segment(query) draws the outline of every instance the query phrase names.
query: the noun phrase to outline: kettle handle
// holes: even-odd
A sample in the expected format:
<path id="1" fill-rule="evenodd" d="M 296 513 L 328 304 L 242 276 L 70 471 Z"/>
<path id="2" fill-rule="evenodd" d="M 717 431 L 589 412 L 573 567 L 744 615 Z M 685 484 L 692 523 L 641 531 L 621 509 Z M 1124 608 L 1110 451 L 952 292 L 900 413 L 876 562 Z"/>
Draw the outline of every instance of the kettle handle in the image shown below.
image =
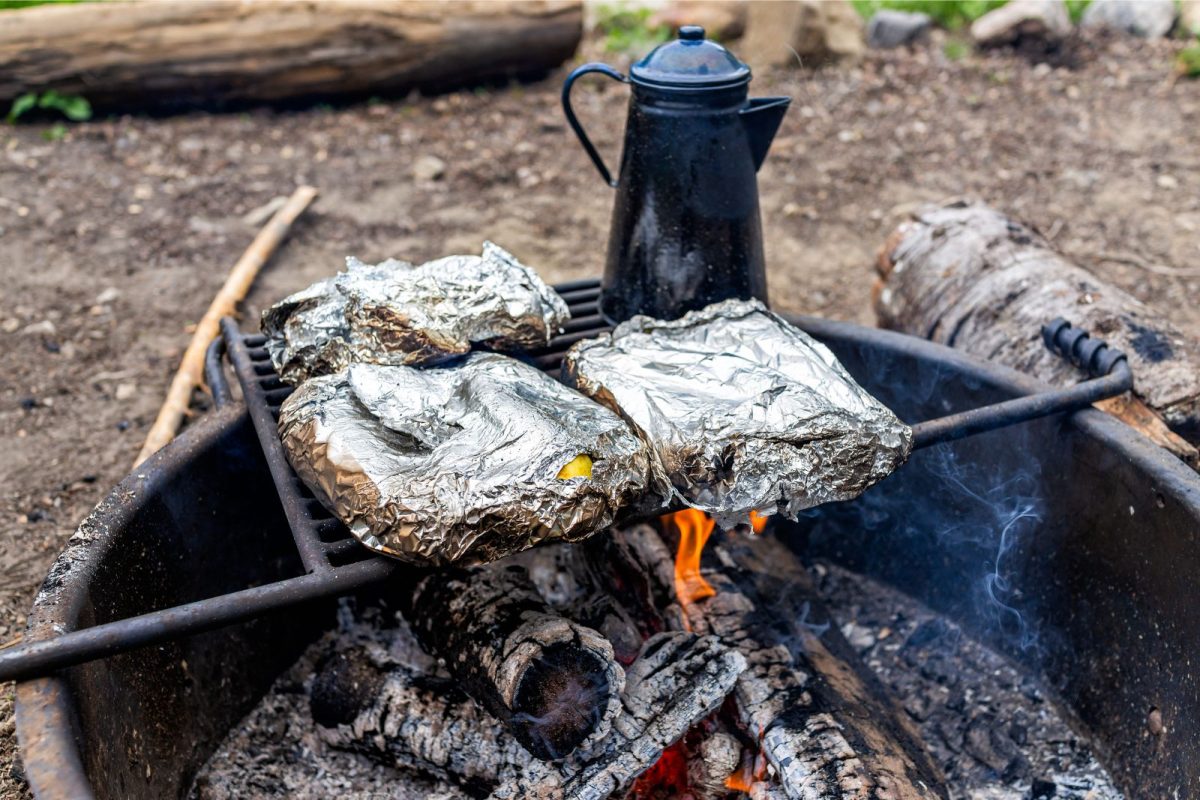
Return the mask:
<path id="1" fill-rule="evenodd" d="M 564 83 L 562 93 L 562 104 L 567 120 L 579 139 L 582 145 L 607 184 L 615 188 L 618 183 L 612 177 L 601 157 L 588 137 L 577 119 L 570 102 L 570 92 L 575 81 L 584 75 L 590 73 L 599 73 L 623 83 L 629 83 L 629 78 L 606 64 L 600 63 L 588 63 L 572 71 Z"/>

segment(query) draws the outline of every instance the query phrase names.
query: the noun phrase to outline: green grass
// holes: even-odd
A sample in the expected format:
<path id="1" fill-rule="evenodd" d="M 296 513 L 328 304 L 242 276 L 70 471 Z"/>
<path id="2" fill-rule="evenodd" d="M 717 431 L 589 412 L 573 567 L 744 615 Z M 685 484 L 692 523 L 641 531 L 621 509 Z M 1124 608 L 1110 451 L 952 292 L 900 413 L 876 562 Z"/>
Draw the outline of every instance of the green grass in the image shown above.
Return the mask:
<path id="1" fill-rule="evenodd" d="M 1189 78 L 1200 78 L 1200 38 L 1195 43 L 1179 52 L 1176 57 L 1176 66 L 1179 73 L 1183 76 Z"/>
<path id="2" fill-rule="evenodd" d="M 25 8 L 40 5 L 55 4 L 74 3 L 81 2 L 81 0 L 0 0 L 0 11 Z"/>
<path id="3" fill-rule="evenodd" d="M 50 112 L 56 112 L 72 121 L 86 121 L 92 118 L 92 109 L 90 104 L 85 98 L 75 95 L 65 95 L 53 90 L 40 93 L 27 93 L 15 99 L 5 120 L 11 124 L 23 116 L 38 109 Z"/>
<path id="4" fill-rule="evenodd" d="M 966 26 L 987 12 L 1005 4 L 1005 0 L 850 0 L 853 6 L 864 19 L 868 19 L 879 9 L 889 9 L 920 12 L 927 14 L 941 27 L 951 30 L 956 30 Z M 1066 0 L 1069 13 L 1073 22 L 1078 21 L 1090 0 Z"/>
<path id="5" fill-rule="evenodd" d="M 653 13 L 653 9 L 642 7 L 630 7 L 619 4 L 600 6 L 597 11 L 597 30 L 603 37 L 606 51 L 615 53 L 624 52 L 642 55 L 670 38 L 672 32 L 668 26 L 649 26 L 649 20 Z"/>

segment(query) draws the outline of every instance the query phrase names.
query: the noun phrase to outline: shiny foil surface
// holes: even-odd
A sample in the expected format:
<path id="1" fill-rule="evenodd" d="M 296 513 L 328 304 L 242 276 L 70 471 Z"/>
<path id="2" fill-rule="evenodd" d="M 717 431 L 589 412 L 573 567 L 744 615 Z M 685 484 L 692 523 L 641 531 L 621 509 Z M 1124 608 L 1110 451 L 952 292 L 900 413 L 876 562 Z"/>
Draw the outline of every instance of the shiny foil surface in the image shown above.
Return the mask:
<path id="1" fill-rule="evenodd" d="M 611 524 L 620 510 L 654 494 L 649 485 L 650 456 L 646 446 L 617 415 L 529 365 L 499 354 L 474 353 L 455 365 L 423 368 L 355 364 L 342 372 L 305 381 L 283 404 L 278 425 L 286 453 L 298 475 L 363 544 L 376 551 L 414 563 L 432 565 L 485 563 L 551 539 L 579 540 Z M 590 475 L 560 478 L 559 472 L 581 454 L 591 458 Z M 661 486 L 655 503 L 660 505 L 667 490 Z"/>
<path id="2" fill-rule="evenodd" d="M 668 323 L 640 316 L 621 324 L 610 334 L 575 344 L 565 357 L 564 375 L 567 382 L 626 417 L 649 445 L 682 502 L 713 515 L 723 527 L 745 522 L 751 509 L 763 514 L 781 513 L 794 518 L 798 511 L 828 502 L 852 499 L 903 464 L 912 446 L 912 430 L 855 382 L 827 348 L 753 300 L 720 302 Z"/>
<path id="3" fill-rule="evenodd" d="M 465 255 L 449 256 L 417 266 L 392 259 L 373 266 L 348 257 L 347 270 L 286 298 L 262 313 L 262 332 L 268 337 L 267 348 L 281 379 L 296 386 L 311 377 L 339 372 L 353 363 L 389 365 L 419 365 L 435 363 L 468 352 L 475 343 L 496 350 L 515 350 L 547 345 L 569 317 L 568 305 L 530 269 L 496 244 L 484 242 L 482 256 Z"/>

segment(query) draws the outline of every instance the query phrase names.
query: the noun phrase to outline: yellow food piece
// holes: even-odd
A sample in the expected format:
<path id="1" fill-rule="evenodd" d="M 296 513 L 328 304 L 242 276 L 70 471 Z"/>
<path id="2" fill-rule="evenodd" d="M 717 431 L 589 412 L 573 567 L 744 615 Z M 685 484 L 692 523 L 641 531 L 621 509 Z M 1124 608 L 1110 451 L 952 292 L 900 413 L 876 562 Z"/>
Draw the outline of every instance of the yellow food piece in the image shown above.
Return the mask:
<path id="1" fill-rule="evenodd" d="M 593 463 L 591 458 L 585 454 L 580 454 L 573 459 L 560 470 L 557 475 L 557 479 L 563 480 L 578 477 L 590 478 L 592 474 Z"/>

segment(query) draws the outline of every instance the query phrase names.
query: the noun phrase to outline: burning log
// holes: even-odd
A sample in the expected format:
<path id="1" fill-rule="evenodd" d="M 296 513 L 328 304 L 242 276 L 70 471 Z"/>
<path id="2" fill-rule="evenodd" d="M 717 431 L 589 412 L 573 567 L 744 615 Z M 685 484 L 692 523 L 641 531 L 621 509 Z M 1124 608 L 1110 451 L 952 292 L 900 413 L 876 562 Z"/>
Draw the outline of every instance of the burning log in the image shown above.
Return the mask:
<path id="1" fill-rule="evenodd" d="M 578 751 L 560 762 L 535 761 L 495 718 L 455 690 L 453 684 L 402 665 L 388 664 L 364 649 L 339 655 L 320 672 L 312 687 L 312 710 L 325 742 L 404 769 L 422 771 L 498 800 L 532 797 L 574 799 L 608 797 L 627 788 L 693 725 L 716 709 L 730 692 L 746 663 L 742 656 L 713 637 L 668 632 L 651 638 L 628 672 L 618 714 L 606 733 L 586 755 Z"/>
<path id="2" fill-rule="evenodd" d="M 1140 301 L 1065 260 L 1038 232 L 982 205 L 954 204 L 925 211 L 903 224 L 887 239 L 876 260 L 881 279 L 876 286 L 874 305 L 881 326 L 921 336 L 1015 368 L 1054 385 L 1078 383 L 1082 373 L 1044 348 L 1040 335 L 1041 326 L 1059 316 L 1124 350 L 1132 368 L 1135 398 L 1122 398 L 1097 404 L 1189 462 L 1195 462 L 1196 450 L 1175 434 L 1200 443 L 1200 348 Z"/>
<path id="3" fill-rule="evenodd" d="M 556 613 L 543 600 L 524 568 L 517 566 L 442 571 L 425 577 L 414 591 L 409 617 L 422 648 L 443 660 L 463 691 L 480 703 L 531 753 L 541 759 L 560 759 L 582 746 L 584 750 L 605 736 L 612 717 L 618 712 L 625 675 L 614 659 L 613 648 L 603 636 Z"/>
<path id="4" fill-rule="evenodd" d="M 828 800 L 832 798 L 893 798 L 897 800 L 929 800 L 946 796 L 940 775 L 899 710 L 836 628 L 814 625 L 809 618 L 824 615 L 803 565 L 786 547 L 766 535 L 747 538 L 715 533 L 708 547 L 703 575 L 715 594 L 684 604 L 692 631 L 715 635 L 744 654 L 748 664 L 734 691 L 739 718 L 775 770 L 784 794 L 792 800 Z M 653 548 L 636 545 L 643 559 L 659 557 Z"/>

